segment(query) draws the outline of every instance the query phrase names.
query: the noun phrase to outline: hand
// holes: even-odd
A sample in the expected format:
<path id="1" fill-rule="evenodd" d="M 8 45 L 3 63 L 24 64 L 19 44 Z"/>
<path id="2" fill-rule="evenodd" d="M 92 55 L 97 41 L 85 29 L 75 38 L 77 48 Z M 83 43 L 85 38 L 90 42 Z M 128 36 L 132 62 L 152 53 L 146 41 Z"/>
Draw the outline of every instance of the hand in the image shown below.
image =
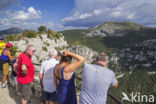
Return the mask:
<path id="1" fill-rule="evenodd" d="M 14 63 L 13 67 L 17 67 L 17 63 Z"/>
<path id="2" fill-rule="evenodd" d="M 25 77 L 27 74 L 27 70 L 23 70 L 22 73 Z"/>
<path id="3" fill-rule="evenodd" d="M 14 63 L 13 65 L 13 69 L 16 74 L 17 72 L 17 63 Z"/>
<path id="4" fill-rule="evenodd" d="M 70 54 L 71 53 L 67 50 L 66 50 L 61 54 L 64 56 L 66 56 Z"/>

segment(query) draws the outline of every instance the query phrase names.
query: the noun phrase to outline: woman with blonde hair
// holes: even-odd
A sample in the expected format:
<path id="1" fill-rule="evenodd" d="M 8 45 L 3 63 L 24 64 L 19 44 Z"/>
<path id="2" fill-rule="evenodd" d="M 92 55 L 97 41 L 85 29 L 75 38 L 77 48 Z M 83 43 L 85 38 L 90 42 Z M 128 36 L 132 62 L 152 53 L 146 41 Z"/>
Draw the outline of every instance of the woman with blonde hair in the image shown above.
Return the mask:
<path id="1" fill-rule="evenodd" d="M 53 75 L 54 82 L 57 92 L 57 96 L 59 104 L 77 104 L 76 95 L 75 83 L 74 79 L 75 77 L 75 73 L 73 71 L 79 67 L 79 66 L 83 64 L 84 60 L 84 58 L 78 55 L 73 53 L 66 50 L 67 51 L 64 51 L 61 57 L 60 63 L 57 65 L 56 66 L 54 70 Z M 76 62 L 73 62 L 72 64 L 72 56 L 75 60 L 76 58 Z M 57 79 L 59 80 L 59 83 L 56 82 L 58 82 Z"/>

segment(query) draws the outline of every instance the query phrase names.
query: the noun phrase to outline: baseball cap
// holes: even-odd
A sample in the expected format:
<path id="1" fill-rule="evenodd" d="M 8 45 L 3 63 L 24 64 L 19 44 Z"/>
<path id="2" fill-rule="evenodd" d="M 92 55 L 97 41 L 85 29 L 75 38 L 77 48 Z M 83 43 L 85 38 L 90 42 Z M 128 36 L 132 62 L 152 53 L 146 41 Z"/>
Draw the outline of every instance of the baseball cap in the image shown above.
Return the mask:
<path id="1" fill-rule="evenodd" d="M 9 48 L 13 46 L 13 44 L 9 43 L 8 44 L 7 42 L 6 47 L 10 47 Z"/>

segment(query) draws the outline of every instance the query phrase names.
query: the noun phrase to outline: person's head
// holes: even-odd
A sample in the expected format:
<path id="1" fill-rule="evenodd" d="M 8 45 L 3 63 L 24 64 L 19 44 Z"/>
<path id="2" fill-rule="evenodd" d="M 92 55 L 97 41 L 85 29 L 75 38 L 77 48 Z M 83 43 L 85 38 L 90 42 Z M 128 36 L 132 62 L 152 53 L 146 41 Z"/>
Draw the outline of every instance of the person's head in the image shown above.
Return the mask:
<path id="1" fill-rule="evenodd" d="M 9 48 L 13 47 L 13 44 L 9 43 L 7 43 L 6 46 L 7 49 L 11 49 Z"/>
<path id="2" fill-rule="evenodd" d="M 99 63 L 105 66 L 106 67 L 108 63 L 108 57 L 106 53 L 103 52 L 99 54 L 96 59 L 96 63 Z"/>
<path id="3" fill-rule="evenodd" d="M 0 42 L 3 42 L 3 38 L 4 40 L 3 36 L 0 36 Z"/>
<path id="4" fill-rule="evenodd" d="M 61 53 L 55 49 L 54 48 L 50 50 L 49 53 L 49 58 L 56 58 L 54 59 L 59 60 L 61 55 Z"/>
<path id="5" fill-rule="evenodd" d="M 69 64 L 72 62 L 72 56 L 69 55 L 65 56 L 62 55 L 61 58 L 60 63 L 64 63 Z"/>
<path id="6" fill-rule="evenodd" d="M 36 51 L 34 46 L 33 45 L 29 45 L 26 47 L 26 51 L 25 51 L 28 55 L 33 56 Z"/>

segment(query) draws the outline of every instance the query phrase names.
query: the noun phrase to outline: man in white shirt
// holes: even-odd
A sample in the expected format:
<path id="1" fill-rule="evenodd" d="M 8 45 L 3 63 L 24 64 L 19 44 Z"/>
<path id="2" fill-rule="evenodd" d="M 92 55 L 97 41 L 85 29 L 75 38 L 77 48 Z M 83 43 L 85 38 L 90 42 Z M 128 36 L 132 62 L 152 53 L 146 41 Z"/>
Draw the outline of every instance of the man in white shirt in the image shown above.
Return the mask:
<path id="1" fill-rule="evenodd" d="M 54 85 L 53 78 L 53 72 L 55 65 L 59 63 L 59 61 L 58 61 L 61 54 L 57 51 L 55 49 L 51 49 L 49 53 L 49 59 L 43 62 L 42 61 L 41 68 L 40 72 L 39 77 L 41 81 L 41 83 L 43 86 L 43 93 L 42 97 L 43 95 L 43 100 L 44 100 L 46 104 L 55 104 L 53 103 L 57 101 L 56 93 L 56 89 Z"/>
<path id="2" fill-rule="evenodd" d="M 88 64 L 84 65 L 83 71 L 82 84 L 82 88 L 81 90 L 79 104 L 106 104 L 107 94 L 110 85 L 116 87 L 118 86 L 118 82 L 113 71 L 107 68 L 108 60 L 108 56 L 104 53 L 102 53 L 97 57 L 96 64 Z"/>

